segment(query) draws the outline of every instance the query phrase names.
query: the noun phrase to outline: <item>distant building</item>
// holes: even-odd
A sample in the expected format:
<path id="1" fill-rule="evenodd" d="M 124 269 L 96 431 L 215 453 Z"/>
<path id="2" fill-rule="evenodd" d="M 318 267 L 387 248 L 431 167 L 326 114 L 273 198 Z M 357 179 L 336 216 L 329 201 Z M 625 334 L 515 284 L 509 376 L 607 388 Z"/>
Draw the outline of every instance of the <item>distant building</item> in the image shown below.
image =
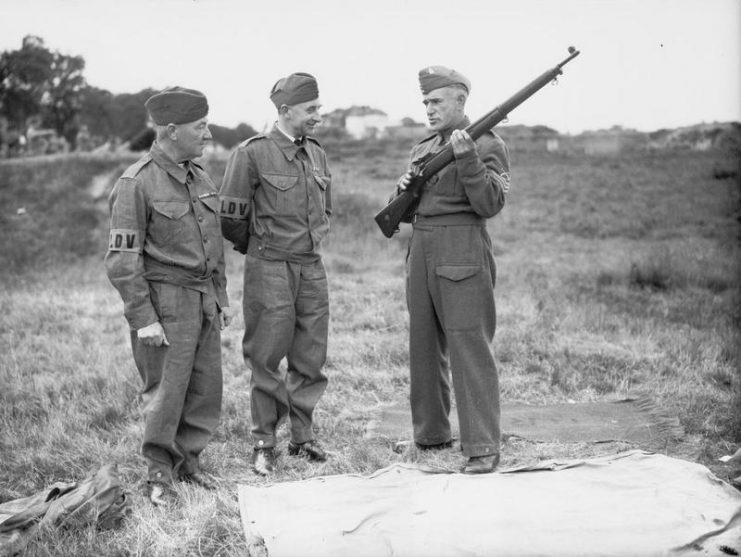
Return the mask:
<path id="1" fill-rule="evenodd" d="M 346 109 L 336 109 L 322 116 L 322 127 L 328 130 L 341 130 L 355 140 L 375 139 L 394 139 L 419 140 L 430 133 L 427 127 L 407 117 L 399 121 L 391 120 L 385 112 L 368 106 L 353 106 Z"/>
<path id="2" fill-rule="evenodd" d="M 345 130 L 345 123 L 346 109 L 336 109 L 331 112 L 322 114 L 322 127 L 340 129 Z"/>
<path id="3" fill-rule="evenodd" d="M 345 112 L 345 129 L 349 135 L 356 139 L 373 139 L 378 138 L 389 125 L 389 120 L 387 114 L 380 110 L 365 106 L 353 106 Z"/>

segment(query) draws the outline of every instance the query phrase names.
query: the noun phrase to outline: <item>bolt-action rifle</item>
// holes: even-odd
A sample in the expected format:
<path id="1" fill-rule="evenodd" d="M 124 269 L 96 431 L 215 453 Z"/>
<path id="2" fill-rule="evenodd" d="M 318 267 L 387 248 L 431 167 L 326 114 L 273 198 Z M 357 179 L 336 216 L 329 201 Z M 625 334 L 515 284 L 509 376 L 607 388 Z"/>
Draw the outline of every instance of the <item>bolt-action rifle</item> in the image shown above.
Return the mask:
<path id="1" fill-rule="evenodd" d="M 427 180 L 454 160 L 453 148 L 449 142 L 443 149 L 413 162 L 410 169 L 411 179 L 406 189 L 388 203 L 381 211 L 376 214 L 375 219 L 383 234 L 389 239 L 397 231 L 400 222 L 409 221 L 418 203 L 422 191 L 422 187 Z M 562 67 L 581 53 L 572 46 L 568 50 L 570 55 L 556 66 L 546 71 L 518 92 L 465 129 L 474 141 L 507 117 L 510 112 L 547 84 L 555 80 L 562 72 Z"/>

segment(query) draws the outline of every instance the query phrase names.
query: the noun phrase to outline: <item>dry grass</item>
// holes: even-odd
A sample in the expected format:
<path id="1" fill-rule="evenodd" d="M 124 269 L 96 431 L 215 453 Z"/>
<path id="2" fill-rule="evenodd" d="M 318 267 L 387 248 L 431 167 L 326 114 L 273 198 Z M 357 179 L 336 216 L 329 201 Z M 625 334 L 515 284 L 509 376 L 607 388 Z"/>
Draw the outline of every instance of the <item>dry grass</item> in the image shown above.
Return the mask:
<path id="1" fill-rule="evenodd" d="M 680 419 L 688 435 L 683 442 L 650 448 L 704 463 L 721 476 L 728 473 L 715 459 L 741 442 L 741 349 L 739 301 L 739 184 L 732 178 L 715 179 L 713 169 L 734 162 L 724 153 L 676 153 L 622 160 L 513 155 L 514 188 L 505 211 L 491 224 L 499 272 L 497 290 L 499 323 L 496 342 L 504 400 L 533 403 L 602 400 L 646 392 Z M 223 336 L 225 393 L 222 424 L 204 456 L 204 465 L 222 479 L 215 494 L 184 486 L 178 488 L 184 504 L 172 512 L 151 507 L 138 492 L 144 465 L 138 454 L 141 425 L 137 395 L 138 385 L 118 296 L 103 275 L 106 217 L 99 189 L 102 178 L 114 174 L 126 161 L 71 158 L 65 160 L 0 164 L 3 238 L 0 242 L 3 266 L 0 300 L 0 502 L 33 493 L 56 481 L 78 480 L 102 464 L 116 462 L 133 499 L 133 513 L 120 531 L 41 531 L 28 547 L 26 555 L 246 555 L 249 549 L 242 532 L 236 497 L 237 483 L 266 484 L 250 471 L 249 374 L 241 360 L 241 317 Z M 410 448 L 397 455 L 386 444 L 363 439 L 366 423 L 378 402 L 405 402 L 407 395 L 407 321 L 404 294 L 405 229 L 401 236 L 386 241 L 371 220 L 406 163 L 403 151 L 390 156 L 377 152 L 365 158 L 345 155 L 334 164 L 336 209 L 333 234 L 324 258 L 330 275 L 332 318 L 327 369 L 331 384 L 317 411 L 317 432 L 333 455 L 329 462 L 317 465 L 281 456 L 275 482 L 343 472 L 366 473 L 398 461 L 457 468 L 463 460 L 454 450 L 431 455 Z M 508 439 L 503 452 L 504 466 L 556 457 L 583 457 L 621 450 L 628 445 L 550 444 Z M 228 249 L 229 289 L 235 307 L 241 298 L 242 260 Z M 210 161 L 208 168 L 218 180 L 224 161 Z M 39 241 L 39 215 L 49 215 Z M 14 214 L 21 203 L 32 218 Z M 288 440 L 285 428 L 278 434 L 282 448 Z M 73 204 L 89 218 L 68 209 Z"/>

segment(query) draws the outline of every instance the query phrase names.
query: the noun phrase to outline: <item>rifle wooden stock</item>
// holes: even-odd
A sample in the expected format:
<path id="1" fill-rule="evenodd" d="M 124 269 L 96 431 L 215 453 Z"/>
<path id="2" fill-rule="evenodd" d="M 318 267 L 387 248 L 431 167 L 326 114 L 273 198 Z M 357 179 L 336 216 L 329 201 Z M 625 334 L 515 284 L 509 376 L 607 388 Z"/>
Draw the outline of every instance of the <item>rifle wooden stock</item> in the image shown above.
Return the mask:
<path id="1" fill-rule="evenodd" d="M 402 192 L 388 203 L 384 208 L 375 215 L 375 220 L 384 235 L 389 239 L 397 231 L 400 223 L 411 215 L 419 199 L 424 183 L 431 177 L 453 161 L 454 157 L 452 146 L 449 142 L 439 151 L 432 156 L 423 160 L 413 162 L 411 172 L 412 176 L 406 190 Z M 474 141 L 506 118 L 510 112 L 562 73 L 562 67 L 578 55 L 579 51 L 569 46 L 569 56 L 554 67 L 546 71 L 511 97 L 464 129 Z"/>

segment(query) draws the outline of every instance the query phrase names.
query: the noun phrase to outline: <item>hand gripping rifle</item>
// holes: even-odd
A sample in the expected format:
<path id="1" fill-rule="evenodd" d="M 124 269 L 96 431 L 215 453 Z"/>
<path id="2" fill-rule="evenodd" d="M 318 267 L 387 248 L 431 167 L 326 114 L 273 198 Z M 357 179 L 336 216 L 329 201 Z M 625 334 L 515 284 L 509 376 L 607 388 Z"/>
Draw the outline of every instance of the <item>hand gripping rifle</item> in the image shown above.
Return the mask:
<path id="1" fill-rule="evenodd" d="M 454 160 L 453 148 L 449 142 L 445 147 L 436 153 L 413 162 L 410 172 L 412 178 L 406 189 L 393 199 L 381 211 L 376 214 L 375 219 L 383 234 L 389 239 L 398 229 L 399 223 L 410 218 L 419 200 L 423 185 L 427 180 Z M 507 117 L 510 112 L 547 84 L 556 79 L 558 75 L 562 74 L 562 67 L 580 54 L 573 46 L 568 49 L 570 55 L 556 66 L 546 71 L 514 95 L 472 124 L 465 129 L 474 141 Z"/>

